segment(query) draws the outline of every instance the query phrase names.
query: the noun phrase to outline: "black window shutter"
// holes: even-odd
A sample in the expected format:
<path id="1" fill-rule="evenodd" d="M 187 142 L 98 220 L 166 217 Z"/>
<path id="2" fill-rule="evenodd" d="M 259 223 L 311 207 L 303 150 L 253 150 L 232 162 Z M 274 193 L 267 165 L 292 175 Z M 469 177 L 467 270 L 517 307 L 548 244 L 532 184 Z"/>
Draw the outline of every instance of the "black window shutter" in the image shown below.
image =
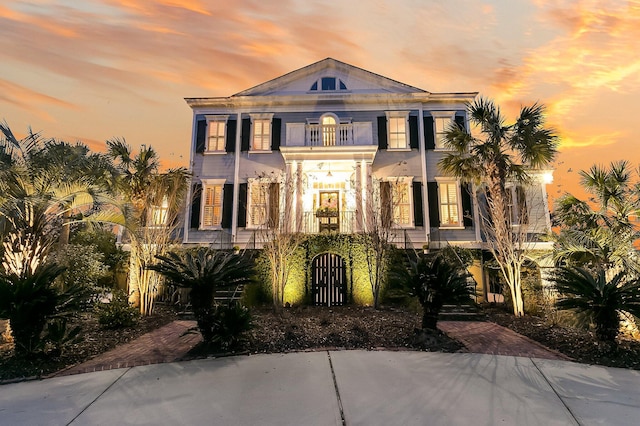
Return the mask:
<path id="1" fill-rule="evenodd" d="M 471 184 L 461 184 L 461 190 L 463 222 L 464 226 L 467 227 L 473 226 L 473 216 L 471 194 Z"/>
<path id="2" fill-rule="evenodd" d="M 429 116 L 425 116 L 423 122 L 424 120 L 424 133 L 425 139 L 426 149 L 435 149 L 435 141 L 434 126 L 434 122 L 433 117 Z"/>
<path id="3" fill-rule="evenodd" d="M 250 147 L 251 135 L 251 119 L 247 118 L 242 119 L 241 138 L 241 151 L 249 151 Z"/>
<path id="4" fill-rule="evenodd" d="M 221 224 L 222 228 L 231 228 L 232 220 L 233 198 L 233 184 L 224 184 L 223 195 L 223 211 L 222 220 Z"/>
<path id="5" fill-rule="evenodd" d="M 378 143 L 379 149 L 388 149 L 387 132 L 387 120 L 386 116 L 377 117 L 378 131 Z"/>
<path id="6" fill-rule="evenodd" d="M 225 150 L 227 153 L 231 153 L 235 152 L 236 130 L 236 126 L 237 120 L 228 120 L 226 127 L 226 143 Z"/>
<path id="7" fill-rule="evenodd" d="M 440 225 L 439 207 L 438 186 L 437 182 L 427 182 L 428 198 L 429 217 L 430 221 L 430 227 L 439 227 Z"/>
<path id="8" fill-rule="evenodd" d="M 422 198 L 422 182 L 413 182 L 413 195 L 414 217 L 414 226 L 424 226 L 424 218 Z"/>
<path id="9" fill-rule="evenodd" d="M 465 118 L 462 116 L 455 116 L 455 122 L 458 127 L 462 130 L 466 130 L 465 125 Z"/>
<path id="10" fill-rule="evenodd" d="M 380 182 L 380 199 L 381 219 L 383 228 L 386 228 L 390 226 L 392 221 L 393 209 L 391 197 L 391 182 Z"/>
<path id="11" fill-rule="evenodd" d="M 202 185 L 198 183 L 193 185 L 193 189 L 191 207 L 190 228 L 199 228 L 200 224 L 200 215 L 202 192 Z"/>
<path id="12" fill-rule="evenodd" d="M 271 150 L 276 151 L 280 149 L 281 139 L 281 131 L 282 123 L 280 118 L 273 118 L 272 123 L 272 133 Z"/>
<path id="13" fill-rule="evenodd" d="M 414 149 L 418 149 L 419 148 L 418 135 L 418 117 L 416 116 L 409 116 L 409 128 L 410 144 L 410 148 Z"/>
<path id="14" fill-rule="evenodd" d="M 196 153 L 203 153 L 205 150 L 205 146 L 206 132 L 207 122 L 204 120 L 197 121 L 197 126 L 195 146 Z"/>
<path id="15" fill-rule="evenodd" d="M 247 219 L 247 205 L 248 201 L 247 197 L 248 197 L 247 191 L 248 185 L 247 183 L 241 183 L 239 186 L 239 198 L 238 221 L 238 227 L 246 227 Z"/>
<path id="16" fill-rule="evenodd" d="M 269 189 L 269 221 L 268 223 L 269 227 L 273 229 L 279 227 L 279 202 L 280 196 L 278 183 L 271 183 Z"/>

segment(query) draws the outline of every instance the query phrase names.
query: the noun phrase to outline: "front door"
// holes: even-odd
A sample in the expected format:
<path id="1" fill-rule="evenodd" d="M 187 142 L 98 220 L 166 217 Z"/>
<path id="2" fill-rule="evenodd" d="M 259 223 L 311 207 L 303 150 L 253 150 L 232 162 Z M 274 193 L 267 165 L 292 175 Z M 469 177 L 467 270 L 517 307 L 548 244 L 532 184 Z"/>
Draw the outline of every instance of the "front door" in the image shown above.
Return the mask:
<path id="1" fill-rule="evenodd" d="M 312 288 L 313 302 L 315 306 L 331 306 L 342 305 L 346 303 L 347 288 L 346 281 L 346 261 L 341 257 L 332 253 L 324 253 L 315 257 L 312 263 Z"/>
<path id="2" fill-rule="evenodd" d="M 319 232 L 330 231 L 339 231 L 339 191 L 320 191 L 320 204 L 316 214 L 319 221 Z"/>

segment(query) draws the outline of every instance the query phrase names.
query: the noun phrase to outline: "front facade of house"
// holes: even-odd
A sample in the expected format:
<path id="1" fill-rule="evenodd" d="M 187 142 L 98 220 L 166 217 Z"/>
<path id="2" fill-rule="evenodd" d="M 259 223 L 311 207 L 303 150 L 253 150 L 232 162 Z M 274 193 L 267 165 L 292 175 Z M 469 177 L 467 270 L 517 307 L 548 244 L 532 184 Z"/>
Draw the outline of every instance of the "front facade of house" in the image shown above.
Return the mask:
<path id="1" fill-rule="evenodd" d="M 450 244 L 482 249 L 482 238 L 477 219 L 478 211 L 472 200 L 470 187 L 441 173 L 436 164 L 446 152 L 442 143 L 444 132 L 451 123 L 468 127 L 465 104 L 475 99 L 476 93 L 431 93 L 338 61 L 328 58 L 229 97 L 185 99 L 193 111 L 191 166 L 192 178 L 183 236 L 185 244 L 204 244 L 222 247 L 260 248 L 264 241 L 264 229 L 284 223 L 292 232 L 354 234 L 370 230 L 373 223 L 386 223 L 391 230 L 389 239 L 400 248 L 436 249 Z M 528 197 L 539 198 L 541 203 L 529 203 L 528 222 L 541 224 L 530 231 L 538 234 L 549 228 L 549 215 L 546 203 L 546 182 L 541 175 L 538 183 L 526 188 L 513 188 L 514 206 L 522 205 Z"/>

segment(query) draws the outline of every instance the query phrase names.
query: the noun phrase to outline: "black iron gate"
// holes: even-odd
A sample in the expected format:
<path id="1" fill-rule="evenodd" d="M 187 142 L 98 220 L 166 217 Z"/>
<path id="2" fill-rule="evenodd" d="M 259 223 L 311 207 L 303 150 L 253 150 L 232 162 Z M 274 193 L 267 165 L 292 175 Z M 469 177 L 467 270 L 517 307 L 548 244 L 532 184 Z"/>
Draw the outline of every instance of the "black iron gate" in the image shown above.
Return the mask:
<path id="1" fill-rule="evenodd" d="M 332 253 L 325 253 L 315 257 L 312 263 L 312 292 L 314 305 L 319 306 L 331 306 L 342 305 L 346 303 L 347 288 L 346 271 L 346 261 L 341 257 Z"/>

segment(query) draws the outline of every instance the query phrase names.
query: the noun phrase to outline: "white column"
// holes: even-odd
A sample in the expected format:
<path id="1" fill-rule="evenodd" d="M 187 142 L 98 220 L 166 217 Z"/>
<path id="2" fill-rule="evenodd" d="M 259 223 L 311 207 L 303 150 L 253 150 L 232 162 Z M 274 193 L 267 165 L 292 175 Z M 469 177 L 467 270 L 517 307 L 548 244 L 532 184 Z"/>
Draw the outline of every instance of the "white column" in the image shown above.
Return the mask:
<path id="1" fill-rule="evenodd" d="M 285 192 L 284 197 L 285 211 L 283 215 L 281 215 L 282 220 L 287 221 L 283 226 L 287 231 L 291 232 L 295 229 L 294 227 L 293 220 L 295 217 L 293 210 L 293 200 L 295 189 L 295 184 L 293 181 L 293 168 L 291 163 L 286 163 L 286 173 L 285 177 L 284 188 L 283 188 Z"/>
<path id="2" fill-rule="evenodd" d="M 363 198 L 362 175 L 362 163 L 357 161 L 355 172 L 355 209 L 356 207 L 355 216 L 355 228 L 356 232 L 362 231 L 363 209 L 363 203 L 362 205 Z"/>
<path id="3" fill-rule="evenodd" d="M 303 184 L 303 172 L 302 163 L 300 160 L 297 164 L 296 177 L 296 219 L 295 230 L 303 232 L 306 230 L 303 227 L 303 191 L 304 193 Z"/>
<path id="4" fill-rule="evenodd" d="M 364 221 L 369 225 L 369 220 L 375 220 L 375 214 L 373 218 L 370 218 L 374 208 L 373 201 L 373 188 L 372 163 L 366 163 L 364 181 L 365 179 L 365 191 L 364 196 L 366 197 L 364 201 L 365 208 L 364 209 Z M 371 230 L 372 226 L 367 226 L 367 230 Z"/>

